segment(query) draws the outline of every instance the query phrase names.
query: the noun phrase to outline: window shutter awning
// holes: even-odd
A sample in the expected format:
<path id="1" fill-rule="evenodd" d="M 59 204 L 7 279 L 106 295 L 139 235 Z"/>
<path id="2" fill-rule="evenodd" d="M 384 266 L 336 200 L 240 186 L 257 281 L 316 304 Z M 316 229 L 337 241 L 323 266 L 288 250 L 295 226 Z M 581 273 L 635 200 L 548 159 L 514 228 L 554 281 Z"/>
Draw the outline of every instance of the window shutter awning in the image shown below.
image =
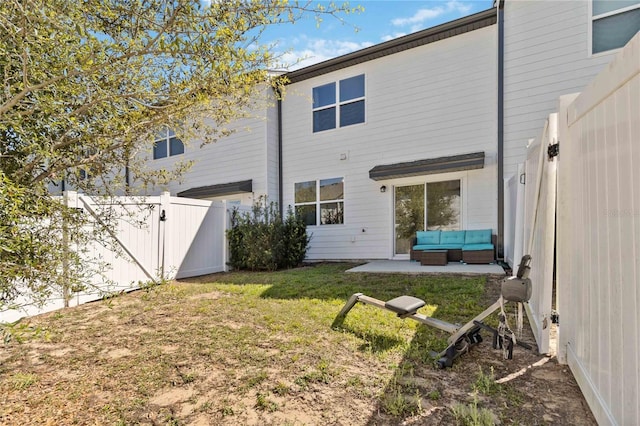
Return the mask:
<path id="1" fill-rule="evenodd" d="M 252 192 L 252 179 L 242 181 L 219 184 L 192 188 L 178 193 L 177 197 L 194 198 L 206 198 L 224 196 L 242 193 Z"/>
<path id="2" fill-rule="evenodd" d="M 478 169 L 484 168 L 485 152 L 476 152 L 473 153 L 451 156 L 419 160 L 415 161 L 376 166 L 369 171 L 369 178 L 376 181 L 390 179 L 433 174 Z"/>

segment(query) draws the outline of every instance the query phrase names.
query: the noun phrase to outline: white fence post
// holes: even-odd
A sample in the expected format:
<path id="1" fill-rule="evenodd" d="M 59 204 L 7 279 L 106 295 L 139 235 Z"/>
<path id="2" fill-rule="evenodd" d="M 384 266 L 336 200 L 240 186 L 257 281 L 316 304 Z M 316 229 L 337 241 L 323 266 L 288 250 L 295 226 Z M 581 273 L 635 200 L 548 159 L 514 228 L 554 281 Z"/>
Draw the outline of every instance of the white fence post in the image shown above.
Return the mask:
<path id="1" fill-rule="evenodd" d="M 505 260 L 514 270 L 517 266 L 523 255 L 523 248 L 525 199 L 524 164 L 518 164 L 516 175 L 514 175 L 505 182 Z"/>
<path id="2" fill-rule="evenodd" d="M 160 196 L 158 234 L 159 242 L 158 240 L 159 256 L 158 263 L 160 271 L 160 279 L 163 280 L 166 278 L 165 273 L 165 266 L 167 263 L 167 252 L 166 248 L 170 241 L 167 241 L 167 235 L 166 222 L 171 219 L 169 216 L 171 201 L 171 197 L 169 192 L 163 192 Z"/>
<path id="3" fill-rule="evenodd" d="M 62 288 L 63 306 L 65 307 L 69 307 L 69 302 L 71 298 L 70 288 L 69 284 L 70 280 L 69 273 L 69 253 L 71 250 L 71 240 L 69 234 L 69 229 L 66 218 L 63 213 L 62 222 L 62 233 L 64 256 L 63 254 L 62 266 L 64 281 Z M 74 191 L 63 191 L 63 203 L 68 208 L 78 208 L 78 194 Z"/>
<path id="4" fill-rule="evenodd" d="M 228 209 L 228 204 L 226 200 L 222 202 L 223 206 L 223 214 L 221 218 L 222 223 L 223 235 L 222 239 L 223 239 L 222 257 L 224 272 L 228 272 L 229 270 L 228 259 L 229 261 L 229 244 L 227 234 L 227 230 L 230 229 L 230 217 Z"/>
<path id="5" fill-rule="evenodd" d="M 516 198 L 515 227 L 513 247 L 513 259 L 514 263 L 513 268 L 517 267 L 523 255 L 524 234 L 525 190 L 526 180 L 525 168 L 524 164 L 520 163 L 517 168 L 517 183 Z"/>

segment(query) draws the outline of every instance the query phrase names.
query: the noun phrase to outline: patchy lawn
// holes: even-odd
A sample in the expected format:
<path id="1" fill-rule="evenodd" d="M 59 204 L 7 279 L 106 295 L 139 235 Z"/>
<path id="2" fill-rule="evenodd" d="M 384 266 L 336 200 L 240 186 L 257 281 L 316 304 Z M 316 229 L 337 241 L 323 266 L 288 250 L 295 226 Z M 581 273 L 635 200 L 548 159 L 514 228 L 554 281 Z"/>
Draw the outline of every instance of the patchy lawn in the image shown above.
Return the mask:
<path id="1" fill-rule="evenodd" d="M 476 277 L 345 274 L 350 264 L 320 264 L 277 273 L 225 273 L 186 280 L 32 318 L 31 323 L 40 333 L 0 348 L 0 424 L 165 424 L 169 425 L 252 424 L 342 424 L 346 425 L 409 424 L 567 424 L 596 424 L 567 367 L 518 347 L 512 360 L 503 360 L 501 351 L 492 349 L 489 336 L 448 370 L 438 370 L 428 353 L 444 349 L 448 335 L 410 320 L 400 320 L 390 312 L 357 304 L 338 331 L 330 328 L 334 318 L 350 295 L 358 291 L 384 300 L 403 294 L 418 296 L 429 304 L 419 311 L 451 322 L 464 323 L 495 300 L 500 289 L 496 278 Z M 498 384 L 497 380 L 539 361 L 537 365 L 511 380 Z"/>

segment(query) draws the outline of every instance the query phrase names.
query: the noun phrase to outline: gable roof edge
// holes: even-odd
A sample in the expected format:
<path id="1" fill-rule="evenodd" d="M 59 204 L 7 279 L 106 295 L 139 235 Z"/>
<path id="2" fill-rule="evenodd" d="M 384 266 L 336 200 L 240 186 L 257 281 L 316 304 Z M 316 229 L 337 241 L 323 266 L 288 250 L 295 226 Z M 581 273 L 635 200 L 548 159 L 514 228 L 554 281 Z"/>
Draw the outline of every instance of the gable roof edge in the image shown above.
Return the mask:
<path id="1" fill-rule="evenodd" d="M 496 10 L 492 8 L 481 12 L 414 33 L 378 44 L 344 55 L 286 73 L 289 83 L 294 83 L 362 63 L 431 43 L 493 25 L 497 22 Z"/>

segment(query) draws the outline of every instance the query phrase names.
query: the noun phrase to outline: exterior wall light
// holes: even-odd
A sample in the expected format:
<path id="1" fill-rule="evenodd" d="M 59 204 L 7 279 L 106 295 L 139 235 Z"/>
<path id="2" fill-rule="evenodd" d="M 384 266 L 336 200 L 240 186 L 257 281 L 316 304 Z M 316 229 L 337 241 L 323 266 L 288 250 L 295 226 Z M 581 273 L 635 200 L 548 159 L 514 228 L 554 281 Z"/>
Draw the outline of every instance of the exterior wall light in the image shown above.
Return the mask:
<path id="1" fill-rule="evenodd" d="M 387 187 L 384 185 L 383 184 L 380 188 L 380 192 L 382 193 L 386 192 Z"/>

